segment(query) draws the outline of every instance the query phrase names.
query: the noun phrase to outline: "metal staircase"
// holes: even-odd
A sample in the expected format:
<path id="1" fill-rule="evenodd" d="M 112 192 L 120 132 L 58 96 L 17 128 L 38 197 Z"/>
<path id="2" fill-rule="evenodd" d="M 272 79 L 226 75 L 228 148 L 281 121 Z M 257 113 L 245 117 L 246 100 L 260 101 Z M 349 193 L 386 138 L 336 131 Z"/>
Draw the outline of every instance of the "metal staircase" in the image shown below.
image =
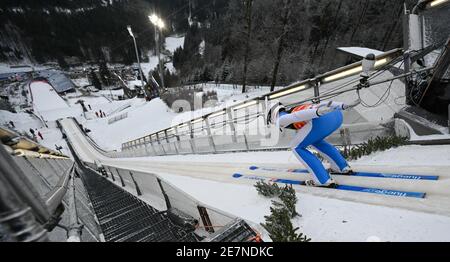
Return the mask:
<path id="1" fill-rule="evenodd" d="M 82 166 L 81 177 L 88 193 L 105 239 L 105 241 L 116 242 L 195 242 L 199 240 L 195 234 L 186 229 L 173 224 L 166 214 L 155 209 L 138 198 L 117 186 L 91 169 Z"/>

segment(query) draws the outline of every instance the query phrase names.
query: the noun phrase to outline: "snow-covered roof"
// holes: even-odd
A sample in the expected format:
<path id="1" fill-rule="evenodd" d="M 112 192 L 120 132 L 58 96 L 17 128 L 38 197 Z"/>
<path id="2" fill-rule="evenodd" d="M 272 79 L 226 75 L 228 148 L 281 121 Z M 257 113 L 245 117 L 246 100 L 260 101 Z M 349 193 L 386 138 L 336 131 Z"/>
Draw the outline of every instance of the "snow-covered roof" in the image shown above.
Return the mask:
<path id="1" fill-rule="evenodd" d="M 337 49 L 343 52 L 353 55 L 355 55 L 362 58 L 366 56 L 367 54 L 372 53 L 377 56 L 378 55 L 383 54 L 383 51 L 362 47 L 338 47 Z"/>
<path id="2" fill-rule="evenodd" d="M 25 73 L 30 72 L 34 70 L 33 67 L 25 65 L 26 66 L 11 66 L 4 64 L 0 64 L 0 74 L 8 74 L 21 73 Z"/>
<path id="3" fill-rule="evenodd" d="M 66 75 L 59 71 L 53 70 L 44 70 L 38 72 L 38 75 L 47 79 L 49 82 L 54 88 L 58 93 L 65 92 L 74 89 L 74 85 L 72 82 Z"/>

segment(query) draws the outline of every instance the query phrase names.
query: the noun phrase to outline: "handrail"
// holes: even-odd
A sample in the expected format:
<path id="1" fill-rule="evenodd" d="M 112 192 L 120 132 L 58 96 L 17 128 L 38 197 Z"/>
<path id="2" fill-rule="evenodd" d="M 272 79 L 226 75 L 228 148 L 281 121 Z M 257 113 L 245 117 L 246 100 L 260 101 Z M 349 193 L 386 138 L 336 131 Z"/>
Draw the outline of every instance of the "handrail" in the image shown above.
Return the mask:
<path id="1" fill-rule="evenodd" d="M 0 213 L 5 214 L 11 214 L 0 217 L 0 222 L 5 223 L 21 223 L 30 232 L 21 237 L 26 241 L 47 240 L 45 230 L 41 231 L 42 225 L 46 225 L 50 221 L 52 216 L 62 202 L 68 188 L 68 183 L 74 170 L 74 165 L 65 171 L 56 185 L 43 199 L 36 191 L 34 187 L 17 164 L 11 157 L 11 156 L 0 143 L 0 190 L 2 196 L 0 200 Z M 34 222 L 34 217 L 39 222 L 40 226 Z M 13 232 L 20 235 L 21 233 Z M 19 238 L 15 240 L 21 241 Z"/>
<path id="2" fill-rule="evenodd" d="M 240 102 L 229 107 L 223 108 L 217 111 L 211 112 L 201 116 L 158 131 L 126 142 L 122 144 L 122 149 L 138 143 L 141 139 L 145 139 L 146 137 L 150 137 L 150 142 L 152 137 L 158 134 L 166 134 L 175 128 L 179 128 L 201 122 L 208 118 L 226 114 L 227 110 L 236 111 L 251 106 L 258 105 L 262 101 L 276 99 L 280 97 L 294 94 L 313 88 L 318 89 L 320 84 L 333 82 L 352 75 L 359 74 L 362 70 L 362 60 L 327 72 L 315 77 L 297 82 L 278 90 L 250 99 Z M 400 48 L 396 48 L 375 57 L 377 62 L 374 67 L 379 67 L 388 64 L 393 58 L 399 55 L 404 51 Z M 164 139 L 168 139 L 168 137 L 164 135 Z M 190 132 L 194 132 L 191 128 Z"/>
<path id="3" fill-rule="evenodd" d="M 74 170 L 74 164 L 72 164 L 72 165 L 69 169 L 65 171 L 64 175 L 63 175 L 55 186 L 46 196 L 45 204 L 47 205 L 48 210 L 50 214 L 53 214 L 54 212 L 61 203 L 68 189 L 68 183 L 72 174 Z"/>
<path id="4" fill-rule="evenodd" d="M 0 173 L 4 178 L 8 182 L 12 189 L 18 196 L 26 205 L 30 206 L 38 221 L 42 223 L 47 222 L 50 217 L 50 213 L 48 212 L 47 207 L 44 202 L 34 188 L 25 175 L 4 148 L 3 144 L 0 144 Z"/>

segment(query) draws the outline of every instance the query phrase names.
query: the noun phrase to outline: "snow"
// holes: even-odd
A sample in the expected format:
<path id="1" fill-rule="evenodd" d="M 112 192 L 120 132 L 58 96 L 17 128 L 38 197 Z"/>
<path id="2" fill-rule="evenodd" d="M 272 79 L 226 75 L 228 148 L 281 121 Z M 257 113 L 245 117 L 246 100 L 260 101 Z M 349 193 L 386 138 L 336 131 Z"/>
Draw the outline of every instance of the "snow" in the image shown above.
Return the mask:
<path id="1" fill-rule="evenodd" d="M 431 146 L 415 145 L 407 145 L 396 148 L 392 148 L 385 151 L 376 152 L 368 156 L 363 156 L 357 160 L 349 161 L 350 165 L 354 165 L 358 166 L 363 165 L 368 165 L 381 166 L 387 164 L 391 166 L 416 166 L 426 162 L 428 166 L 450 166 L 450 155 L 442 152 L 450 152 L 450 145 L 435 145 Z M 237 153 L 213 154 L 209 155 L 198 155 L 194 154 L 188 155 L 160 156 L 150 157 L 153 161 L 182 162 L 202 162 L 225 163 L 231 162 L 234 163 L 244 163 L 265 164 L 266 166 L 270 164 L 281 165 L 286 164 L 293 168 L 295 167 L 299 168 L 301 165 L 298 160 L 291 151 L 281 150 L 282 151 L 253 152 L 249 153 L 245 152 Z M 127 158 L 131 160 L 140 160 L 144 158 L 139 157 L 137 158 Z"/>
<path id="2" fill-rule="evenodd" d="M 444 173 L 448 168 L 450 146 L 404 146 L 398 148 L 376 153 L 372 155 L 350 163 L 355 169 L 373 167 L 374 169 L 395 170 L 399 172 L 411 171 L 442 175 L 440 181 L 396 181 L 368 178 L 361 182 L 363 186 L 371 185 L 389 187 L 388 184 L 423 190 L 429 193 L 426 199 L 416 200 L 380 196 L 361 193 L 337 192 L 325 189 L 298 188 L 297 195 L 299 199 L 297 209 L 302 216 L 293 220 L 300 230 L 315 241 L 449 241 L 449 235 L 442 232 L 449 232 L 450 219 L 443 203 L 449 199 L 444 197 L 447 191 L 446 187 L 448 180 Z M 251 184 L 237 184 L 231 177 L 231 173 L 248 168 L 248 163 L 274 166 L 285 165 L 293 168 L 302 166 L 290 151 L 275 151 L 273 152 L 255 152 L 230 154 L 186 155 L 117 159 L 99 158 L 103 163 L 139 171 L 146 171 L 157 174 L 172 184 L 206 204 L 243 218 L 256 224 L 264 221 L 264 216 L 269 213 L 270 200 L 259 196 Z M 135 132 L 129 123 L 139 123 L 143 127 L 142 121 L 159 121 L 143 111 L 141 116 L 119 128 L 124 132 Z M 132 111 L 142 106 L 137 99 Z M 124 119 L 116 123 L 118 124 L 128 120 Z M 281 174 L 271 174 L 274 178 Z M 106 130 L 98 132 L 106 134 Z M 424 168 L 421 163 L 427 163 Z M 338 178 L 345 182 L 344 178 Z"/>
<path id="3" fill-rule="evenodd" d="M 427 191 L 427 198 L 418 200 L 400 199 L 354 192 L 336 192 L 326 189 L 296 188 L 298 199 L 297 210 L 303 216 L 293 219 L 294 225 L 314 241 L 450 241 L 450 212 L 448 206 L 448 177 L 446 171 L 450 166 L 450 145 L 432 146 L 411 145 L 387 150 L 363 157 L 349 163 L 357 170 L 391 170 L 441 175 L 440 181 L 396 181 L 368 178 L 338 177 L 336 181 L 344 183 L 348 181 L 363 186 L 395 187 Z M 32 92 L 34 111 L 48 122 L 48 129 L 36 117 L 23 113 L 16 114 L 0 111 L 1 124 L 13 119 L 19 132 L 27 132 L 29 128 L 38 128 L 45 138 L 39 142 L 53 149 L 55 144 L 61 145 L 68 151 L 54 120 L 72 116 L 90 130 L 89 136 L 104 150 L 119 150 L 122 143 L 160 130 L 222 108 L 269 92 L 269 87 L 249 87 L 249 93 L 241 94 L 241 87 L 230 85 L 202 84 L 203 92 L 197 92 L 197 97 L 208 91 L 217 91 L 218 102 L 215 106 L 177 114 L 159 98 L 149 102 L 136 98 L 123 101 L 111 101 L 104 97 L 112 93 L 123 94 L 122 90 L 104 90 L 88 96 L 77 93 L 60 97 L 48 83 L 34 82 L 29 85 Z M 264 216 L 268 214 L 271 200 L 258 195 L 251 181 L 242 182 L 230 177 L 233 172 L 248 172 L 249 163 L 277 167 L 302 167 L 291 151 L 254 152 L 226 154 L 165 156 L 121 159 L 109 159 L 85 147 L 81 156 L 94 159 L 100 159 L 102 163 L 120 166 L 128 169 L 155 173 L 203 203 L 243 218 L 257 225 L 264 221 Z M 376 108 L 357 107 L 350 117 L 346 114 L 346 120 L 352 123 L 371 122 L 390 118 L 401 106 L 394 99 L 404 94 L 402 81 L 397 80 L 392 83 L 392 91 L 388 99 Z M 377 102 L 390 83 L 361 90 L 362 99 L 369 104 Z M 336 86 L 351 81 L 357 82 L 357 77 L 350 77 L 320 86 L 321 94 L 332 91 Z M 290 95 L 280 100 L 286 104 L 309 98 L 312 90 Z M 184 37 L 167 37 L 166 49 L 173 53 L 176 48 L 184 44 Z M 145 74 L 157 66 L 158 59 L 149 52 L 149 63 L 141 63 Z M 363 55 L 377 50 L 355 47 L 342 47 L 343 51 Z M 357 98 L 353 92 L 340 95 L 337 100 L 348 102 Z M 84 113 L 77 102 L 80 98 L 93 109 Z M 127 113 L 127 117 L 109 125 L 108 118 Z M 94 113 L 100 110 L 106 113 L 106 118 L 97 118 Z M 264 174 L 272 177 L 289 176 L 286 174 Z M 140 80 L 128 82 L 132 85 L 141 85 Z M 76 82 L 81 85 L 88 79 L 80 78 Z M 165 65 L 170 70 L 175 70 L 170 62 Z M 390 72 L 385 72 L 379 77 L 390 77 Z M 81 140 L 74 140 L 79 142 L 75 147 L 83 148 Z M 72 130 L 67 135 L 72 136 L 76 131 Z"/>
<path id="4" fill-rule="evenodd" d="M 110 96 L 108 95 L 113 94 L 115 96 L 124 95 L 124 93 L 123 89 L 120 89 L 116 90 L 100 90 L 98 93 L 98 94 Z"/>
<path id="5" fill-rule="evenodd" d="M 242 95 L 242 85 L 222 84 L 217 85 L 212 83 L 206 83 L 202 85 L 204 92 L 213 91 L 217 92 L 218 100 L 221 103 L 233 101 L 235 102 L 250 99 L 262 95 L 270 91 L 270 86 L 247 86 L 247 92 Z"/>
<path id="6" fill-rule="evenodd" d="M 33 99 L 33 104 L 34 108 L 38 111 L 43 111 L 59 109 L 68 108 L 67 104 L 56 92 L 48 83 L 39 81 L 35 81 L 30 84 L 30 89 L 32 93 Z"/>
<path id="7" fill-rule="evenodd" d="M 388 183 L 409 185 L 411 182 L 421 186 L 416 189 L 421 190 L 426 187 L 429 194 L 426 199 L 411 199 L 381 196 L 362 193 L 336 191 L 327 189 L 296 187 L 298 202 L 296 207 L 301 216 L 293 219 L 293 224 L 314 241 L 449 241 L 450 219 L 448 212 L 441 213 L 437 211 L 446 206 L 447 198 L 442 199 L 440 195 L 448 191 L 448 175 L 444 175 L 450 164 L 448 153 L 450 146 L 404 146 L 382 152 L 378 152 L 369 157 L 349 163 L 358 168 L 370 166 L 372 158 L 377 163 L 374 168 L 389 168 L 401 172 L 406 167 L 417 172 L 424 172 L 434 166 L 434 170 L 440 170 L 440 181 L 409 181 L 365 178 L 372 183 Z M 302 167 L 290 151 L 275 151 L 273 152 L 259 152 L 201 155 L 187 155 L 118 159 L 100 158 L 102 163 L 143 172 L 146 171 L 157 174 L 166 181 L 205 204 L 245 219 L 255 225 L 258 231 L 263 232 L 263 236 L 267 241 L 267 236 L 258 224 L 264 221 L 264 215 L 268 215 L 271 200 L 257 194 L 252 181 L 241 185 L 231 178 L 231 173 L 248 168 L 248 163 L 274 166 L 287 164 L 291 167 Z M 416 152 L 422 152 L 414 158 L 410 157 Z M 426 163 L 427 167 L 422 167 L 417 163 Z M 273 178 L 281 174 L 270 173 Z M 441 192 L 432 191 L 440 187 Z M 218 176 L 224 171 L 225 177 Z M 209 164 L 212 168 L 206 169 Z M 77 146 L 82 146 L 80 141 Z"/>
<path id="8" fill-rule="evenodd" d="M 149 72 L 153 70 L 157 67 L 158 63 L 158 57 L 152 54 L 154 53 L 150 51 L 148 53 L 149 62 L 141 62 L 141 65 L 142 71 L 146 78 L 149 74 Z M 140 84 L 139 85 L 140 87 Z"/>
<path id="9" fill-rule="evenodd" d="M 302 215 L 293 219 L 294 227 L 299 227 L 299 231 L 305 234 L 314 241 L 371 241 L 375 240 L 382 241 L 450 241 L 450 236 L 443 232 L 450 232 L 450 217 L 423 213 L 351 202 L 297 193 L 298 202 L 295 209 Z M 173 175 L 164 175 L 164 178 L 190 195 L 206 204 L 235 215 L 257 224 L 264 222 L 264 216 L 270 214 L 271 199 L 259 195 L 253 186 L 235 185 Z M 266 241 L 268 237 L 262 230 L 263 237 Z M 208 190 L 198 190 L 204 188 Z"/>
<path id="10" fill-rule="evenodd" d="M 399 148 L 392 148 L 385 151 L 373 153 L 369 156 L 364 156 L 358 160 L 354 161 L 355 164 L 364 165 L 371 165 L 378 166 L 386 164 L 398 166 L 419 166 L 423 163 L 432 166 L 450 166 L 450 160 L 450 145 L 429 146 L 413 145 L 406 146 L 403 146 Z"/>
<path id="11" fill-rule="evenodd" d="M 72 104 L 80 98 L 90 103 L 94 112 L 100 109 L 105 112 L 108 118 L 113 113 L 119 113 L 114 110 L 125 106 L 126 108 L 118 112 L 123 113 L 128 112 L 128 117 L 118 122 L 108 125 L 107 119 L 103 118 L 97 119 L 94 114 L 84 124 L 92 131 L 90 135 L 103 149 L 110 150 L 116 150 L 120 149 L 122 143 L 141 137 L 208 113 L 219 110 L 234 103 L 238 103 L 241 99 L 246 99 L 260 95 L 268 91 L 270 87 L 253 88 L 249 86 L 249 92 L 245 94 L 241 94 L 239 85 L 235 90 L 232 85 L 224 85 L 207 84 L 202 85 L 205 92 L 210 91 L 216 91 L 220 101 L 215 107 L 195 108 L 191 111 L 180 113 L 176 113 L 159 98 L 146 102 L 142 99 L 136 98 L 124 101 L 114 101 L 110 103 L 105 103 L 99 100 L 91 100 L 87 97 L 77 98 L 74 101 L 68 100 Z M 79 119 L 81 122 L 85 121 L 84 117 Z M 196 96 L 201 98 L 200 91 Z M 106 96 L 109 91 L 104 90 Z"/>
<path id="12" fill-rule="evenodd" d="M 173 55 L 174 51 L 179 47 L 183 47 L 185 37 L 183 36 L 170 36 L 165 38 L 165 49 L 167 50 Z M 147 55 L 149 59 L 149 62 L 141 62 L 141 66 L 142 68 L 143 74 L 147 77 L 150 71 L 154 70 L 158 65 L 158 58 L 154 53 L 153 51 L 149 51 Z M 175 71 L 175 67 L 174 69 L 172 62 L 167 62 L 169 63 L 165 63 L 165 67 L 172 73 L 176 72 Z M 166 57 L 162 54 L 161 53 L 161 60 L 165 61 Z"/>
<path id="13" fill-rule="evenodd" d="M 184 46 L 184 42 L 185 38 L 184 36 L 178 37 L 180 36 L 170 36 L 165 38 L 165 49 L 169 51 L 172 55 L 176 49 Z"/>
<path id="14" fill-rule="evenodd" d="M 165 39 L 166 42 L 165 47 L 173 56 L 173 55 L 176 49 L 184 46 L 184 41 L 185 37 L 183 36 L 180 37 L 176 36 L 170 36 Z M 176 71 L 176 69 L 174 67 L 172 62 L 169 62 L 165 64 L 165 66 L 171 73 L 175 73 Z"/>
<path id="15" fill-rule="evenodd" d="M 10 67 L 9 65 L 5 64 L 0 64 L 0 74 L 7 73 L 22 73 L 34 71 L 32 70 L 34 69 L 30 66 L 16 67 Z"/>
<path id="16" fill-rule="evenodd" d="M 133 91 L 135 88 L 135 86 L 141 87 L 142 85 L 142 84 L 141 80 L 129 80 L 131 81 L 127 81 L 128 88 L 132 89 Z"/>
<path id="17" fill-rule="evenodd" d="M 22 135 L 31 137 L 31 134 L 29 132 L 30 128 L 34 130 L 36 135 L 38 131 L 40 131 L 44 139 L 37 138 L 37 142 L 42 145 L 52 150 L 56 150 L 55 145 L 62 146 L 62 153 L 66 155 L 70 155 L 70 152 L 64 139 L 62 139 L 62 135 L 59 130 L 54 123 L 45 123 L 48 125 L 48 129 L 38 118 L 31 114 L 21 112 L 17 113 L 13 113 L 8 111 L 0 110 L 0 124 L 6 126 L 9 121 L 13 121 L 15 128 L 7 127 L 13 130 Z"/>
<path id="18" fill-rule="evenodd" d="M 21 113 L 14 113 L 7 111 L 4 110 L 0 110 L 0 119 L 2 120 L 1 124 L 7 126 L 7 122 L 12 121 L 14 122 L 15 128 L 14 130 L 18 131 L 20 133 L 26 133 L 28 132 L 30 128 L 34 128 L 41 127 L 43 126 L 42 122 L 38 119 L 27 113 L 19 112 Z"/>
<path id="19" fill-rule="evenodd" d="M 46 82 L 40 81 L 33 81 L 29 86 L 32 96 L 33 106 L 35 112 L 41 116 L 44 120 L 49 121 L 53 121 L 62 118 L 72 116 L 77 116 L 83 113 L 82 112 L 81 108 L 71 108 L 56 92 L 51 85 Z"/>
<path id="20" fill-rule="evenodd" d="M 74 84 L 79 87 L 81 87 L 85 86 L 90 85 L 89 80 L 86 78 L 78 78 L 76 79 L 71 79 Z"/>
<path id="21" fill-rule="evenodd" d="M 205 40 L 201 40 L 203 41 L 199 44 L 199 53 L 202 57 L 204 55 L 205 47 Z"/>
<path id="22" fill-rule="evenodd" d="M 354 54 L 363 58 L 364 57 L 368 54 L 372 53 L 376 56 L 384 53 L 383 52 L 383 51 L 362 47 L 338 47 L 337 49 L 347 53 Z"/>
<path id="23" fill-rule="evenodd" d="M 69 103 L 71 107 L 81 107 L 81 105 L 79 105 L 78 101 L 84 101 L 85 106 L 92 105 L 90 106 L 95 105 L 109 103 L 109 100 L 102 96 L 82 96 L 78 97 L 75 97 L 68 99 L 68 103 Z"/>
<path id="24" fill-rule="evenodd" d="M 171 124 L 171 122 L 175 115 L 170 108 L 167 107 L 163 101 L 159 98 L 146 102 L 142 99 L 136 99 L 138 98 L 132 100 L 131 106 L 119 112 L 122 113 L 128 112 L 128 117 L 120 121 L 108 125 L 107 118 L 100 118 L 85 122 L 85 126 L 92 131 L 90 135 L 101 147 L 108 150 L 112 150 L 121 148 L 121 144 L 126 141 L 152 133 L 165 128 Z M 108 111 L 113 109 L 102 105 L 98 107 L 109 116 Z M 125 104 L 125 101 L 117 101 L 110 104 L 114 107 Z"/>

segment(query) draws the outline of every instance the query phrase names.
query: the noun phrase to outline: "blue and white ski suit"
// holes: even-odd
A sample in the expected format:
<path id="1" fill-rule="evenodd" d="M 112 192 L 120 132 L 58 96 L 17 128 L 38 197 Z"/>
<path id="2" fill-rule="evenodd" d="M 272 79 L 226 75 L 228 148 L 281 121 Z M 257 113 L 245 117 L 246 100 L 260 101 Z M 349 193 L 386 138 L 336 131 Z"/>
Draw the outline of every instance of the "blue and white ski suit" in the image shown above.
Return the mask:
<path id="1" fill-rule="evenodd" d="M 317 108 L 329 103 L 325 102 L 320 104 L 312 104 L 306 109 L 290 113 L 286 112 L 280 112 L 277 120 L 280 127 L 285 128 L 292 124 L 300 122 L 306 122 L 298 131 L 291 143 L 291 147 L 294 154 L 305 166 L 313 176 L 315 182 L 319 184 L 326 184 L 331 181 L 331 177 L 321 162 L 316 156 L 306 149 L 309 146 L 314 147 L 321 156 L 328 160 L 333 170 L 341 171 L 348 166 L 345 159 L 335 147 L 324 140 L 328 136 L 340 127 L 343 121 L 342 108 L 343 103 L 337 102 L 332 102 L 330 107 L 336 108 L 335 110 L 321 116 L 317 115 Z"/>

